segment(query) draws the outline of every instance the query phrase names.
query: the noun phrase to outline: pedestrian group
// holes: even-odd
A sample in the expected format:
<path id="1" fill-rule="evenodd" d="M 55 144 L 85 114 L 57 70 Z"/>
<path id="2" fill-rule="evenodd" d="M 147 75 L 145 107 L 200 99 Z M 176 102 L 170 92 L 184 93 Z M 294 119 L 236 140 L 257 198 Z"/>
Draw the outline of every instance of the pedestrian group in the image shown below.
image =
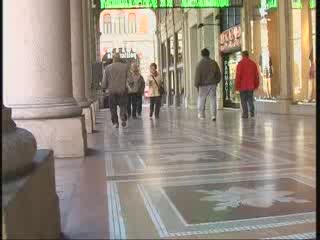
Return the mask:
<path id="1" fill-rule="evenodd" d="M 149 87 L 150 106 L 149 115 L 150 119 L 154 118 L 159 119 L 162 97 L 165 93 L 164 84 L 158 71 L 156 63 L 151 63 L 149 70 L 150 72 L 145 81 L 140 72 L 139 66 L 135 63 L 129 65 L 121 61 L 119 53 L 114 53 L 112 62 L 104 68 L 102 85 L 104 89 L 107 89 L 109 94 L 109 105 L 111 113 L 111 119 L 114 127 L 119 129 L 119 119 L 117 111 L 119 105 L 121 123 L 122 127 L 127 127 L 127 120 L 131 117 L 135 119 L 142 114 L 142 105 L 145 86 Z M 221 80 L 221 72 L 218 64 L 215 60 L 211 59 L 209 50 L 205 48 L 201 52 L 202 58 L 196 67 L 194 85 L 198 91 L 198 118 L 203 121 L 206 117 L 205 110 L 206 101 L 209 96 L 211 103 L 211 120 L 216 122 L 217 114 L 217 105 L 216 94 L 217 86 Z M 256 63 L 250 59 L 248 51 L 243 51 L 241 61 L 237 64 L 236 72 L 235 89 L 240 92 L 240 97 L 242 109 L 242 118 L 248 118 L 250 111 L 250 116 L 254 117 L 255 112 L 254 103 L 254 92 L 259 86 L 259 72 Z"/>

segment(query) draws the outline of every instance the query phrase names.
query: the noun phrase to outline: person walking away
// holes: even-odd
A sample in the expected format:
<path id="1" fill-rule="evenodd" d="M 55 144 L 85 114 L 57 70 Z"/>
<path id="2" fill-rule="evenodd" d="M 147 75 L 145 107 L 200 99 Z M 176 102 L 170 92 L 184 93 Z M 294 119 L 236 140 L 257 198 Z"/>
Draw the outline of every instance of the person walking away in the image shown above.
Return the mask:
<path id="1" fill-rule="evenodd" d="M 124 63 L 120 62 L 120 56 L 118 52 L 113 55 L 113 63 L 107 66 L 105 69 L 103 77 L 103 87 L 109 90 L 109 102 L 111 114 L 111 119 L 114 127 L 119 129 L 119 123 L 117 109 L 118 105 L 120 109 L 120 116 L 122 123 L 122 127 L 127 127 L 127 103 L 128 99 L 127 86 L 128 70 L 128 65 Z"/>
<path id="2" fill-rule="evenodd" d="M 147 78 L 148 82 L 149 89 L 150 103 L 150 113 L 149 115 L 151 119 L 153 116 L 154 111 L 155 113 L 155 119 L 159 119 L 162 95 L 161 97 L 161 87 L 163 87 L 163 83 L 160 77 L 160 75 L 157 71 L 157 64 L 153 62 L 150 66 L 150 73 Z"/>
<path id="3" fill-rule="evenodd" d="M 212 112 L 212 116 L 211 120 L 216 121 L 217 104 L 216 103 L 216 91 L 217 85 L 221 79 L 221 74 L 220 69 L 216 61 L 210 58 L 210 54 L 209 50 L 205 48 L 201 52 L 202 58 L 198 64 L 196 68 L 195 81 L 195 86 L 198 91 L 198 118 L 204 121 L 205 117 L 205 106 L 207 97 L 209 96 L 211 101 Z"/>
<path id="4" fill-rule="evenodd" d="M 248 118 L 248 104 L 250 109 L 251 117 L 254 117 L 255 110 L 254 105 L 253 93 L 259 86 L 259 73 L 258 68 L 255 62 L 249 58 L 249 54 L 248 51 L 242 51 L 242 60 L 238 64 L 236 70 L 236 91 L 239 91 L 240 93 L 241 104 L 243 113 L 242 114 L 242 118 Z"/>
<path id="5" fill-rule="evenodd" d="M 127 84 L 129 96 L 128 94 L 128 118 L 130 118 L 131 114 L 134 119 L 138 118 L 137 117 L 136 115 L 138 110 L 139 98 L 141 99 L 141 89 L 143 85 L 144 87 L 144 80 L 140 73 L 139 67 L 137 64 L 133 63 L 131 66 L 131 73 Z"/>

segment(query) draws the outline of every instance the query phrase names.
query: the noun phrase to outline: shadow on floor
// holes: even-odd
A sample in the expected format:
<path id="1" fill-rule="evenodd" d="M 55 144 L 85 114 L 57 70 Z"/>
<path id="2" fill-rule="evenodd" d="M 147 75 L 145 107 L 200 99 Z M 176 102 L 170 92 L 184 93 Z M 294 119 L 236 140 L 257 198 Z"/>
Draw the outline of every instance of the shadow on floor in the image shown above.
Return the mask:
<path id="1" fill-rule="evenodd" d="M 102 153 L 103 153 L 103 151 L 95 149 L 89 148 L 88 148 L 86 152 L 86 156 L 93 156 L 98 155 Z"/>

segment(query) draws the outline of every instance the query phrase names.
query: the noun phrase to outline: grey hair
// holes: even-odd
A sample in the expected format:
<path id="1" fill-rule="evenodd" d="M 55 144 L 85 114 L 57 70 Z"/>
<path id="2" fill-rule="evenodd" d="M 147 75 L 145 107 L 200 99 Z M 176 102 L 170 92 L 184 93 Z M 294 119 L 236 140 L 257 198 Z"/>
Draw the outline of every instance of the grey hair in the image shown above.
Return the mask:
<path id="1" fill-rule="evenodd" d="M 120 54 L 118 53 L 114 53 L 113 56 L 113 62 L 120 62 Z"/>

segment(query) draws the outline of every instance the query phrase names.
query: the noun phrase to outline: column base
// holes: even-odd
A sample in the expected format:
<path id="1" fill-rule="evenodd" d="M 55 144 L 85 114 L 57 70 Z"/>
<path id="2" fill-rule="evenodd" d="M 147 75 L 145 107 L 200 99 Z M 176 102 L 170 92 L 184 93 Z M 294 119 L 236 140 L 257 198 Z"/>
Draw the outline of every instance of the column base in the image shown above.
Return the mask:
<path id="1" fill-rule="evenodd" d="M 174 106 L 179 107 L 181 104 L 181 96 L 178 94 L 177 93 L 174 97 Z"/>
<path id="2" fill-rule="evenodd" d="M 97 101 L 94 101 L 94 104 L 96 112 L 97 113 L 100 108 L 99 107 L 99 100 L 95 100 Z"/>
<path id="3" fill-rule="evenodd" d="M 2 204 L 2 215 L 3 221 L 2 226 L 3 230 L 2 235 L 2 239 L 60 239 L 61 227 L 60 221 L 59 200 L 56 191 L 55 182 L 54 163 L 52 151 L 46 150 L 38 150 L 34 158 L 34 169 L 27 175 L 17 180 L 2 184 L 3 189 L 2 194 L 3 203 Z"/>
<path id="4" fill-rule="evenodd" d="M 217 110 L 223 110 L 224 108 L 223 103 L 223 99 L 221 98 L 217 98 Z"/>
<path id="5" fill-rule="evenodd" d="M 269 113 L 278 114 L 289 114 L 289 107 L 291 103 L 291 100 L 284 99 L 282 100 L 256 100 L 255 103 L 255 107 L 257 112 Z"/>
<path id="6" fill-rule="evenodd" d="M 85 127 L 85 120 L 83 115 L 79 117 L 58 119 L 49 119 L 15 120 L 16 124 L 20 127 L 26 129 L 32 133 L 35 137 L 38 145 L 38 149 L 53 149 L 55 157 L 59 158 L 78 157 L 84 157 L 87 147 L 87 139 Z"/>
<path id="7" fill-rule="evenodd" d="M 92 109 L 89 105 L 89 107 L 83 108 L 82 113 L 83 114 L 85 118 L 85 122 L 86 132 L 91 134 L 93 131 L 93 122 L 92 113 Z"/>
<path id="8" fill-rule="evenodd" d="M 96 122 L 96 115 L 97 113 L 96 102 L 93 102 L 90 106 L 92 114 L 93 126 L 95 126 Z"/>

